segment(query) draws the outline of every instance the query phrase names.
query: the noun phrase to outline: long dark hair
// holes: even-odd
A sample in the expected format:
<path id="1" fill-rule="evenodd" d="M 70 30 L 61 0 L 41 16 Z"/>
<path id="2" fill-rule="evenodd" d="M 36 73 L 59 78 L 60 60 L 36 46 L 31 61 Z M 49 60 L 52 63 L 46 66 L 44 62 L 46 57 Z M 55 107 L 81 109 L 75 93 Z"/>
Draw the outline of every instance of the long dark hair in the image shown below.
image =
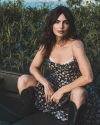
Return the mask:
<path id="1" fill-rule="evenodd" d="M 53 32 L 53 25 L 56 21 L 59 16 L 63 13 L 67 20 L 68 20 L 69 24 L 69 28 L 67 33 L 66 36 L 65 35 L 63 39 L 67 39 L 68 40 L 70 38 L 75 39 L 79 39 L 78 35 L 76 33 L 76 29 L 74 23 L 74 18 L 70 10 L 66 7 L 62 6 L 59 6 L 57 7 L 50 12 L 50 14 L 47 18 L 46 26 L 45 27 L 44 32 L 41 39 L 41 45 L 40 49 L 43 48 L 43 52 L 44 58 L 48 57 L 50 54 L 54 45 L 56 42 L 56 37 L 54 33 Z"/>

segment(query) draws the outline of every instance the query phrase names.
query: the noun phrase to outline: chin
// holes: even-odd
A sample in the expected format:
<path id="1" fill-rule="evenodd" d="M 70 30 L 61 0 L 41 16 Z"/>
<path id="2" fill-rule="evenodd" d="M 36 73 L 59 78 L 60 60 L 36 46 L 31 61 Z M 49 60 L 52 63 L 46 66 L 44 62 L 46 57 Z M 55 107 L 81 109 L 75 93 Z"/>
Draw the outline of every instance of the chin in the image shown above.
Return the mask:
<path id="1" fill-rule="evenodd" d="M 57 33 L 56 37 L 61 37 L 62 38 L 66 35 L 61 35 L 63 34 L 59 35 Z"/>

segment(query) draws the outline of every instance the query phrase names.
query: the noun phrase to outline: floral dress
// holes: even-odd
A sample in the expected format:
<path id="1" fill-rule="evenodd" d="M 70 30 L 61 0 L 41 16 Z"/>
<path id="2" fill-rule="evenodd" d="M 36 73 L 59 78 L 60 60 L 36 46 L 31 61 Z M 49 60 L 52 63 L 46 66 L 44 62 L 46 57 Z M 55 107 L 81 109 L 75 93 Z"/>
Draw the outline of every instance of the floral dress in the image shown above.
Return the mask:
<path id="1" fill-rule="evenodd" d="M 75 60 L 72 53 L 72 58 L 65 63 L 61 65 L 54 62 L 51 57 L 50 57 L 48 62 L 49 66 L 54 72 L 55 73 L 51 74 L 49 78 L 47 78 L 52 84 L 53 90 L 56 91 L 63 86 L 69 84 L 82 75 L 79 69 L 78 62 L 77 64 L 76 58 Z M 69 109 L 68 105 L 70 94 L 70 92 L 69 92 L 65 94 L 64 95 L 61 100 L 61 103 L 59 104 L 54 103 L 52 104 L 46 102 L 45 99 L 44 86 L 38 82 L 36 83 L 38 83 L 36 87 L 35 99 L 35 103 L 36 107 L 40 110 L 43 110 L 43 112 L 48 112 L 55 115 L 56 118 L 57 116 L 57 119 L 62 119 L 60 120 L 64 121 L 68 120 L 68 113 Z M 93 83 L 86 84 L 88 85 L 83 86 L 88 92 L 87 108 L 85 114 L 85 125 L 100 125 L 100 99 L 95 88 L 92 84 Z M 73 44 L 75 42 L 74 40 Z"/>

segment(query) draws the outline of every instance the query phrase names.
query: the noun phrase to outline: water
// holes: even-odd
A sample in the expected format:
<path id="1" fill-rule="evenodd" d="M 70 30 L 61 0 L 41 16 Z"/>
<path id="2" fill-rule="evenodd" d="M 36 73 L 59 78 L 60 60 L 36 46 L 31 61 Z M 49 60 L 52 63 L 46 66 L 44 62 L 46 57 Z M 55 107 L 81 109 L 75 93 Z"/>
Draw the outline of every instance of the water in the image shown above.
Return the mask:
<path id="1" fill-rule="evenodd" d="M 49 2 L 35 2 L 29 3 L 31 2 L 26 2 L 23 4 L 27 7 L 30 7 L 28 6 L 33 7 L 37 7 L 37 9 L 41 9 L 41 6 L 45 5 L 43 4 L 46 3 L 44 4 L 50 8 L 48 9 L 52 9 L 59 5 L 61 5 L 66 6 L 64 5 L 68 6 L 67 5 L 66 1 L 62 1 L 64 2 L 60 1 L 59 2 L 57 1 L 51 1 Z"/>
<path id="2" fill-rule="evenodd" d="M 24 6 L 27 7 L 32 7 L 32 8 L 36 7 L 37 9 L 41 9 L 41 6 L 42 8 L 45 2 L 45 5 L 49 7 L 49 9 L 52 9 L 59 5 L 67 6 L 66 0 L 64 1 L 45 1 L 41 0 L 43 1 L 37 1 L 39 2 L 35 1 L 34 2 L 28 1 L 29 2 L 25 1 L 24 2 Z M 3 2 L 5 1 L 1 0 L 1 4 L 3 4 Z M 7 0 L 4 2 L 8 3 L 8 1 Z M 11 0 L 13 4 L 14 1 Z"/>
<path id="3" fill-rule="evenodd" d="M 49 9 L 53 9 L 59 5 L 63 5 L 63 6 L 69 6 L 67 5 L 67 2 L 66 2 L 67 0 L 60 0 L 59 2 L 58 0 L 27 0 L 26 1 L 24 0 L 23 5 L 25 6 L 25 9 L 26 7 L 32 7 L 33 8 L 36 7 L 37 9 L 41 9 L 41 7 L 43 7 L 44 4 L 45 4 L 45 6 L 48 6 L 49 7 Z M 98 4 L 99 6 L 100 2 L 97 3 L 96 2 L 95 0 L 82 0 L 81 5 L 86 6 L 86 1 L 88 1 L 88 2 L 91 1 L 91 3 L 93 3 L 97 5 Z M 14 0 L 5 0 L 6 3 L 8 3 L 8 1 L 11 1 L 13 4 Z M 3 4 L 4 0 L 0 0 L 2 5 Z M 15 0 L 16 2 L 17 0 Z M 21 0 L 20 0 L 21 1 Z M 23 0 L 22 0 L 23 1 Z M 74 7 L 74 6 L 73 7 Z M 78 6 L 77 6 L 78 7 Z"/>

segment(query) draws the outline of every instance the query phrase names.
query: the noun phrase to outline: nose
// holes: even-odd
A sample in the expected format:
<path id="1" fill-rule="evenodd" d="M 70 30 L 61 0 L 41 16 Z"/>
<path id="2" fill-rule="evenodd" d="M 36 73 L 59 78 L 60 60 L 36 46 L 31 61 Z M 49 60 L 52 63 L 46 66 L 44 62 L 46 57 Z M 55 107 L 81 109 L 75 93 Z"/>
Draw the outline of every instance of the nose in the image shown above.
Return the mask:
<path id="1" fill-rule="evenodd" d="M 60 24 L 60 28 L 63 29 L 64 27 L 64 23 L 62 21 Z"/>

